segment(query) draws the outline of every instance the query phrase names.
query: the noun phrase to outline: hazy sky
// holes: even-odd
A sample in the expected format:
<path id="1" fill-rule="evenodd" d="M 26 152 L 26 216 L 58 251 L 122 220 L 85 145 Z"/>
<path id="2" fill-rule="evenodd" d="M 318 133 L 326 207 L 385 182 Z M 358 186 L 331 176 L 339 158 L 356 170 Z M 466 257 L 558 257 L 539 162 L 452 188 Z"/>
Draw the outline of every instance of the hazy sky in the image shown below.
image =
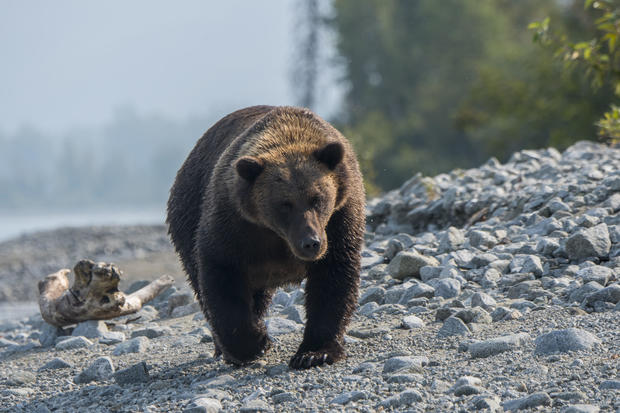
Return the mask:
<path id="1" fill-rule="evenodd" d="M 25 123 L 50 133 L 61 133 L 75 126 L 97 126 L 111 118 L 116 107 L 132 105 L 139 113 L 157 113 L 176 119 L 212 111 L 222 114 L 232 109 L 254 104 L 295 104 L 290 82 L 290 62 L 294 55 L 295 6 L 300 2 L 293 0 L 186 0 L 174 2 L 157 0 L 105 1 L 57 0 L 4 0 L 0 5 L 0 131 L 11 133 Z"/>

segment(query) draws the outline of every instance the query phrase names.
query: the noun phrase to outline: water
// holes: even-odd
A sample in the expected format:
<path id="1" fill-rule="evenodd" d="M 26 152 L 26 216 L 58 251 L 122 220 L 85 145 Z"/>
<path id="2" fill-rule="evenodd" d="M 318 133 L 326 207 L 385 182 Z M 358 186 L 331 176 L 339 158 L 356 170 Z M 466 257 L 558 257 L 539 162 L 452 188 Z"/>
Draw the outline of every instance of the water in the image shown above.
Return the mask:
<path id="1" fill-rule="evenodd" d="M 48 230 L 68 226 L 73 227 L 95 225 L 123 225 L 146 224 L 163 224 L 165 220 L 165 211 L 164 206 L 118 210 L 110 209 L 87 210 L 68 212 L 30 212 L 0 211 L 0 242 L 27 233 L 43 230 Z"/>
<path id="2" fill-rule="evenodd" d="M 11 320 L 21 320 L 29 317 L 35 314 L 39 313 L 38 303 L 34 302 L 4 302 L 0 304 L 0 322 Z"/>

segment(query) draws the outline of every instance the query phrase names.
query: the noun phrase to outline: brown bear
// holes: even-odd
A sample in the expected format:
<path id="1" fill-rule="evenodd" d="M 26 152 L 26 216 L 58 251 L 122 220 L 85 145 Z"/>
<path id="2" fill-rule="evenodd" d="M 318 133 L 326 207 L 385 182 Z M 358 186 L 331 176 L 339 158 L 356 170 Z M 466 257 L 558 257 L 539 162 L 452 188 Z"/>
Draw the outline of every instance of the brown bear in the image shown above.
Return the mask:
<path id="1" fill-rule="evenodd" d="M 306 280 L 305 301 L 307 319 L 302 343 L 288 365 L 298 369 L 332 363 L 344 357 L 343 334 L 357 303 L 361 253 L 365 223 L 365 197 L 361 174 L 352 146 L 335 128 L 308 109 L 289 107 L 255 106 L 237 111 L 218 121 L 199 140 L 177 174 L 169 199 L 167 220 L 170 235 L 213 332 L 217 355 L 220 351 L 227 362 L 245 364 L 263 355 L 270 344 L 263 318 L 276 287 Z"/>

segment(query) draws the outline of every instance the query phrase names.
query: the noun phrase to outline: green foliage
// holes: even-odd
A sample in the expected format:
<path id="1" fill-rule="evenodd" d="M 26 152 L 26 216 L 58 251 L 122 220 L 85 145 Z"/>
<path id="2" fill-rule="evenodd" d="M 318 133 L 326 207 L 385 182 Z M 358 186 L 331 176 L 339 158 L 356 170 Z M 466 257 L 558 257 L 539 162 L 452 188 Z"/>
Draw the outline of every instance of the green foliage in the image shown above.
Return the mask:
<path id="1" fill-rule="evenodd" d="M 534 31 L 534 41 L 544 45 L 556 48 L 556 56 L 564 62 L 566 70 L 585 74 L 594 89 L 607 88 L 612 91 L 616 97 L 620 96 L 620 50 L 617 46 L 617 42 L 620 35 L 620 5 L 617 0 L 584 0 L 584 10 L 590 10 L 597 16 L 594 21 L 596 31 L 590 40 L 573 42 L 569 40 L 565 33 L 559 34 L 551 30 L 549 16 L 542 21 L 531 23 L 528 27 Z M 620 123 L 618 119 L 618 107 L 612 104 L 610 109 L 597 123 L 599 136 L 605 139 L 618 142 L 620 137 Z"/>
<path id="2" fill-rule="evenodd" d="M 582 9 L 564 5 L 554 0 L 415 0 L 333 0 L 334 16 L 327 21 L 336 36 L 338 51 L 344 67 L 344 80 L 347 90 L 345 105 L 336 122 L 353 142 L 360 154 L 363 169 L 371 191 L 392 189 L 419 171 L 428 174 L 438 173 L 457 167 L 472 167 L 493 155 L 504 160 L 515 150 L 526 147 L 534 148 L 552 145 L 562 148 L 577 140 L 595 137 L 594 122 L 602 115 L 611 97 L 607 89 L 593 90 L 586 79 L 576 73 L 566 73 L 561 62 L 553 60 L 553 51 L 542 49 L 532 42 L 527 27 L 530 22 L 549 16 L 572 35 L 584 36 L 593 32 L 592 22 Z"/>

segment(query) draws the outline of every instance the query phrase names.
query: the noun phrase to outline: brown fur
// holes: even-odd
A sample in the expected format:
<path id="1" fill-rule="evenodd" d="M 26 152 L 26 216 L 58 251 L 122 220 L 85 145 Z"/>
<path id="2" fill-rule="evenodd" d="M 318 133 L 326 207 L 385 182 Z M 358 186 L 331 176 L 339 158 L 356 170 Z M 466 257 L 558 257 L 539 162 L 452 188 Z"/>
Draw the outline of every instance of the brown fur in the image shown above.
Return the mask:
<path id="1" fill-rule="evenodd" d="M 344 356 L 342 338 L 347 324 L 356 304 L 364 226 L 364 194 L 361 176 L 355 155 L 347 140 L 329 124 L 308 110 L 299 108 L 259 106 L 234 112 L 216 123 L 198 142 L 179 171 L 168 204 L 168 219 L 170 234 L 214 333 L 216 344 L 227 360 L 236 363 L 245 363 L 262 355 L 270 345 L 262 318 L 276 287 L 306 279 L 306 306 L 308 319 L 302 344 L 291 362 L 291 367 L 302 368 L 333 362 Z"/>

